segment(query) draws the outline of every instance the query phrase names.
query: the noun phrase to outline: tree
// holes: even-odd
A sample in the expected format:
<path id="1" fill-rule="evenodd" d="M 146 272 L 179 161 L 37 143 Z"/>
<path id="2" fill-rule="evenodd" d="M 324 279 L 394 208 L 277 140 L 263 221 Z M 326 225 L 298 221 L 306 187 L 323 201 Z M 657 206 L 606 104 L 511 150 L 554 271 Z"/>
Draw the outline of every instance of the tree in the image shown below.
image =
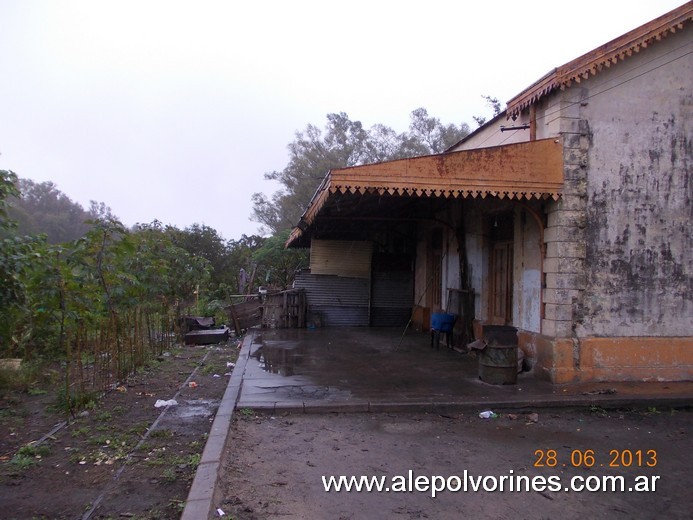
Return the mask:
<path id="1" fill-rule="evenodd" d="M 19 197 L 19 191 L 16 185 L 18 181 L 17 175 L 14 172 L 5 170 L 0 170 L 0 229 L 11 229 L 16 224 L 9 216 L 9 211 L 11 207 L 8 200 L 9 197 Z"/>
<path id="2" fill-rule="evenodd" d="M 482 95 L 482 98 L 486 100 L 486 104 L 493 109 L 493 117 L 498 116 L 501 112 L 501 103 L 497 98 L 486 95 Z M 478 126 L 482 126 L 487 122 L 487 118 L 483 116 L 473 116 L 473 118 L 478 125 Z"/>
<path id="3" fill-rule="evenodd" d="M 412 111 L 409 131 L 399 134 L 387 126 L 379 124 L 365 130 L 359 121 L 351 121 L 346 113 L 328 114 L 324 131 L 310 123 L 304 131 L 295 133 L 296 139 L 288 145 L 290 155 L 288 164 L 283 170 L 266 173 L 265 179 L 279 181 L 284 187 L 269 197 L 261 193 L 253 194 L 253 219 L 263 224 L 267 231 L 274 233 L 292 228 L 305 210 L 324 176 L 332 169 L 442 152 L 468 134 L 470 129 L 463 123 L 459 127 L 453 124 L 443 125 L 438 118 L 430 117 L 425 109 L 421 108 Z"/>
<path id="4" fill-rule="evenodd" d="M 306 251 L 295 249 L 287 250 L 284 246 L 289 236 L 290 230 L 285 230 L 266 239 L 263 245 L 253 253 L 252 259 L 258 266 L 258 273 L 267 285 L 279 290 L 284 290 L 292 285 L 296 271 L 308 265 L 308 255 Z"/>
<path id="5" fill-rule="evenodd" d="M 87 233 L 92 226 L 88 221 L 94 221 L 100 218 L 114 218 L 110 208 L 103 203 L 92 201 L 88 211 L 59 190 L 52 181 L 37 183 L 29 179 L 15 178 L 15 185 L 18 191 L 12 196 L 9 214 L 17 223 L 18 233 L 28 235 L 45 234 L 48 242 L 54 244 L 69 242 L 77 239 Z"/>

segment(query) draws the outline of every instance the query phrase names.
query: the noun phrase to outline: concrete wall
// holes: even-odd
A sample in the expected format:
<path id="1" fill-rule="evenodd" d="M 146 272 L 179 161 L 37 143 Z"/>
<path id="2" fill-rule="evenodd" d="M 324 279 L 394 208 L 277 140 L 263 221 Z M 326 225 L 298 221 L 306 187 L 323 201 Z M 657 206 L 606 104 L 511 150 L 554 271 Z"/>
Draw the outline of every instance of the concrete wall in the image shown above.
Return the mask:
<path id="1" fill-rule="evenodd" d="M 693 58 L 686 54 L 691 42 L 691 31 L 673 34 L 624 61 L 573 87 L 548 97 L 539 109 L 538 132 L 563 138 L 565 187 L 561 201 L 549 203 L 546 241 L 543 338 L 535 338 L 541 366 L 554 382 L 636 380 L 644 381 L 692 379 L 693 375 L 693 247 L 691 229 L 693 186 L 690 181 L 691 134 Z"/>
<path id="2" fill-rule="evenodd" d="M 589 146 L 587 156 L 585 253 L 586 283 L 576 330 L 577 336 L 693 336 L 693 236 L 691 232 L 693 187 L 690 177 L 693 127 L 693 56 L 689 55 L 693 32 L 689 30 L 671 35 L 615 67 L 605 70 L 590 82 L 584 82 L 585 98 L 581 105 L 581 118 L 588 122 Z"/>
<path id="3" fill-rule="evenodd" d="M 536 357 L 536 374 L 544 374 L 556 383 L 576 381 L 679 380 L 693 378 L 693 232 L 693 186 L 689 173 L 692 154 L 693 116 L 693 57 L 689 51 L 693 34 L 689 26 L 582 81 L 542 99 L 535 105 L 537 138 L 560 138 L 564 151 L 564 188 L 559 201 L 545 201 L 544 259 L 527 256 L 536 237 L 526 225 L 519 224 L 516 212 L 513 321 L 520 329 L 520 346 Z M 485 319 L 487 311 L 488 253 L 482 229 L 468 229 L 467 248 L 477 297 L 477 318 Z M 500 126 L 530 122 L 527 110 L 514 122 L 499 118 L 457 147 L 458 151 L 529 140 L 529 131 L 500 132 Z M 480 222 L 483 208 L 472 205 L 465 214 L 468 223 Z M 543 264 L 544 285 L 540 300 L 537 296 L 536 263 Z M 537 312 L 541 318 L 540 328 L 536 323 Z"/>

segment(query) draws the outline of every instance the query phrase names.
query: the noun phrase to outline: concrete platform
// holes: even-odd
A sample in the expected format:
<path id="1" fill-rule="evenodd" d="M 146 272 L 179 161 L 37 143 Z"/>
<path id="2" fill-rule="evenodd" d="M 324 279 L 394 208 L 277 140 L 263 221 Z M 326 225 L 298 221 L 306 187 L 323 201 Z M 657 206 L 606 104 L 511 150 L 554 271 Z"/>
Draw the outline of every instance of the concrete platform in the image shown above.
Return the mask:
<path id="1" fill-rule="evenodd" d="M 475 354 L 463 354 L 440 345 L 440 350 L 431 349 L 430 335 L 390 328 L 321 328 L 317 329 L 282 329 L 253 331 L 245 338 L 239 365 L 245 364 L 241 389 L 237 407 L 276 412 L 294 410 L 322 412 L 331 411 L 437 410 L 444 408 L 538 407 L 599 405 L 624 406 L 646 399 L 655 407 L 657 403 L 677 405 L 693 404 L 693 382 L 679 383 L 610 383 L 583 385 L 554 385 L 547 381 L 540 380 L 530 373 L 519 373 L 516 384 L 500 385 L 485 383 L 479 379 L 478 360 Z"/>
<path id="2" fill-rule="evenodd" d="M 516 385 L 490 385 L 478 379 L 478 358 L 473 354 L 462 354 L 441 345 L 440 350 L 431 349 L 430 335 L 390 328 L 321 328 L 317 329 L 297 329 L 251 330 L 244 338 L 238 360 L 215 420 L 181 518 L 187 520 L 219 516 L 212 509 L 215 502 L 216 484 L 230 431 L 234 410 L 247 408 L 272 413 L 287 411 L 311 413 L 400 411 L 439 412 L 459 410 L 492 411 L 564 407 L 597 406 L 607 408 L 639 406 L 664 407 L 687 407 L 693 405 L 693 381 L 652 383 L 608 383 L 558 386 L 538 379 L 530 373 L 519 374 Z"/>

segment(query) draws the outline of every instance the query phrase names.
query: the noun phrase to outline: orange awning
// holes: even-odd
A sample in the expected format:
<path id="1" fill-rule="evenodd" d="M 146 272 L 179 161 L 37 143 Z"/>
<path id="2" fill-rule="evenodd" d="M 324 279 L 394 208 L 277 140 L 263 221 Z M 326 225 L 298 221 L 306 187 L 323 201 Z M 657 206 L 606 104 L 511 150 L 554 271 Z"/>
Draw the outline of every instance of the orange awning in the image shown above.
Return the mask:
<path id="1" fill-rule="evenodd" d="M 559 198 L 563 184 L 563 148 L 561 139 L 548 139 L 535 141 L 398 160 L 332 170 L 327 174 L 298 225 L 291 234 L 287 246 L 299 238 L 314 221 L 330 198 L 339 194 L 368 195 L 373 194 L 407 197 L 464 197 L 526 199 Z"/>

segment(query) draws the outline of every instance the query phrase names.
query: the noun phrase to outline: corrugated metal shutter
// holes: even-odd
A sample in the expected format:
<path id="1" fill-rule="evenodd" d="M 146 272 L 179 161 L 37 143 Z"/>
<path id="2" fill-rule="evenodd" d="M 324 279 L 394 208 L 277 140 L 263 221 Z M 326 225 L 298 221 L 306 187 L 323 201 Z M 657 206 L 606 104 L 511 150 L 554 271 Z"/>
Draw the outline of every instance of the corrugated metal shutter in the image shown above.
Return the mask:
<path id="1" fill-rule="evenodd" d="M 315 274 L 304 271 L 298 274 L 295 279 L 294 285 L 295 289 L 304 289 L 306 293 L 306 300 L 308 308 L 308 321 L 311 321 L 311 313 L 320 313 L 322 326 L 369 326 L 369 280 L 362 278 L 349 278 L 340 276 Z"/>
<path id="2" fill-rule="evenodd" d="M 372 242 L 363 241 L 313 240 L 311 242 L 310 270 L 313 275 L 333 275 L 345 277 L 369 279 L 371 270 Z"/>
<path id="3" fill-rule="evenodd" d="M 397 271 L 395 272 L 377 272 L 373 274 L 371 321 L 372 326 L 405 326 L 411 316 L 413 306 L 413 274 L 409 271 Z"/>

